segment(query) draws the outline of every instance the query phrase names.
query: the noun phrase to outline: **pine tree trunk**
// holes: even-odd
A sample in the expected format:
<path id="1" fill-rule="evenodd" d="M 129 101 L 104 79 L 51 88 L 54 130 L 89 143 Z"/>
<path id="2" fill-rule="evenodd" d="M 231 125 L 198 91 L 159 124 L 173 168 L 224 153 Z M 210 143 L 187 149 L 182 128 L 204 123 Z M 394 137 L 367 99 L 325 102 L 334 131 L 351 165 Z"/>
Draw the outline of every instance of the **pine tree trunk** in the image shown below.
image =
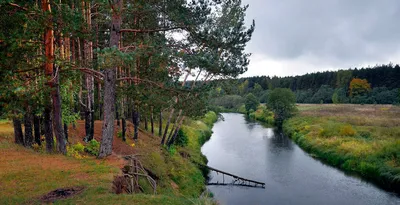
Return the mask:
<path id="1" fill-rule="evenodd" d="M 21 121 L 19 119 L 15 118 L 13 119 L 14 135 L 15 143 L 17 144 L 24 145 L 24 142 L 22 128 Z"/>
<path id="2" fill-rule="evenodd" d="M 126 122 L 125 118 L 122 118 L 122 140 L 125 141 L 126 141 Z"/>
<path id="3" fill-rule="evenodd" d="M 117 102 L 115 106 L 116 110 L 116 114 L 117 126 L 119 127 L 120 126 L 119 115 L 118 105 Z"/>
<path id="4" fill-rule="evenodd" d="M 33 119 L 34 125 L 34 129 L 35 143 L 39 145 L 40 147 L 41 143 L 40 134 L 41 129 L 40 124 L 40 118 L 37 116 L 35 114 Z"/>
<path id="5" fill-rule="evenodd" d="M 98 104 L 98 109 L 99 115 L 98 113 L 99 120 L 103 119 L 102 111 L 103 109 L 102 104 L 102 100 L 101 100 L 102 98 L 101 91 L 102 93 L 101 89 L 101 85 L 102 84 L 98 83 L 98 94 L 97 98 Z"/>
<path id="6" fill-rule="evenodd" d="M 153 107 L 151 107 L 151 115 L 150 119 L 151 127 L 151 132 L 153 136 L 154 134 L 154 120 L 153 111 Z"/>
<path id="7" fill-rule="evenodd" d="M 146 132 L 148 129 L 148 123 L 147 118 L 148 117 L 144 116 L 144 120 L 145 128 Z"/>
<path id="8" fill-rule="evenodd" d="M 173 108 L 170 113 L 169 117 L 168 117 L 166 125 L 162 139 L 161 144 L 163 145 L 165 144 L 166 136 L 167 135 L 170 122 L 171 119 L 175 110 L 174 108 Z"/>
<path id="9" fill-rule="evenodd" d="M 52 153 L 53 151 L 53 146 L 54 142 L 53 135 L 53 130 L 51 116 L 51 105 L 49 104 L 45 107 L 43 115 L 44 119 L 44 126 L 45 134 L 44 132 L 46 144 L 46 149 L 48 153 Z"/>
<path id="10" fill-rule="evenodd" d="M 104 113 L 104 118 L 102 130 L 102 140 L 99 154 L 98 158 L 103 158 L 112 154 L 112 146 L 114 130 L 114 122 L 115 118 L 114 114 L 115 110 L 116 78 L 115 73 L 116 67 L 105 69 L 104 74 Z M 113 7 L 112 22 L 110 32 L 110 47 L 114 47 L 118 48 L 120 36 L 121 20 L 121 13 L 123 0 L 112 0 Z"/>
<path id="11" fill-rule="evenodd" d="M 26 113 L 24 117 L 24 122 L 25 136 L 24 145 L 27 147 L 32 147 L 33 141 L 33 135 L 32 130 L 33 132 L 32 119 L 33 119 L 30 108 L 28 108 Z"/>
<path id="12" fill-rule="evenodd" d="M 169 142 L 170 141 L 172 136 L 173 136 L 176 125 L 177 126 L 182 113 L 182 109 L 180 109 L 179 113 L 176 119 L 175 120 L 175 121 L 169 135 L 168 136 L 167 141 L 165 142 Z"/>
<path id="13" fill-rule="evenodd" d="M 85 136 L 84 141 L 89 142 L 87 141 L 91 141 L 89 139 L 91 131 L 90 125 L 91 126 L 90 112 L 86 109 L 84 113 L 85 113 Z"/>
<path id="14" fill-rule="evenodd" d="M 160 109 L 159 118 L 159 130 L 158 134 L 161 138 L 162 134 L 162 112 Z"/>
<path id="15" fill-rule="evenodd" d="M 171 139 L 168 143 L 168 147 L 170 147 L 175 141 L 180 128 L 184 120 L 185 116 L 183 116 L 180 121 L 179 124 L 175 130 L 175 131 L 172 138 Z"/>
<path id="16" fill-rule="evenodd" d="M 56 81 L 52 91 L 53 107 L 53 125 L 57 143 L 57 151 L 66 154 L 66 140 L 64 134 L 62 119 L 61 103 L 61 99 L 59 85 L 59 76 L 58 74 L 56 78 L 55 76 L 55 81 Z"/>
<path id="17" fill-rule="evenodd" d="M 132 121 L 134 124 L 134 134 L 133 139 L 136 140 L 138 139 L 138 130 L 140 122 L 140 118 L 139 113 L 135 108 L 133 111 L 133 117 Z"/>
<path id="18" fill-rule="evenodd" d="M 68 126 L 65 122 L 64 124 L 64 133 L 66 141 L 68 142 Z"/>
<path id="19" fill-rule="evenodd" d="M 57 150 L 65 155 L 66 151 L 66 144 L 62 125 L 61 114 L 61 98 L 59 88 L 59 74 L 60 74 L 59 70 L 54 71 L 54 32 L 51 24 L 47 26 L 44 35 L 45 51 L 45 62 L 44 66 L 46 75 L 48 79 L 48 84 L 51 89 L 51 96 L 53 103 L 53 122 L 54 130 L 57 140 Z M 42 0 L 42 11 L 51 13 L 51 5 L 49 0 Z M 51 20 L 53 16 L 48 16 L 49 20 Z M 53 21 L 49 21 L 50 23 Z"/>

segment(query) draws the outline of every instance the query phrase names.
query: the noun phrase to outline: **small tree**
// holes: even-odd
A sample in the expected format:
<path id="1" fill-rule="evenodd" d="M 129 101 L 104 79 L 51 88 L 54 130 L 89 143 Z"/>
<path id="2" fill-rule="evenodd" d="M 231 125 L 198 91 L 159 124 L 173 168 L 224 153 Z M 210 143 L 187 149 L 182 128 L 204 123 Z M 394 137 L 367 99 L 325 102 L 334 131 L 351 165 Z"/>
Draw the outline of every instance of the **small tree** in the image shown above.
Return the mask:
<path id="1" fill-rule="evenodd" d="M 354 78 L 350 83 L 349 90 L 351 98 L 352 97 L 359 95 L 363 95 L 369 93 L 371 89 L 371 87 L 367 80 L 365 79 Z"/>
<path id="2" fill-rule="evenodd" d="M 296 103 L 296 99 L 295 95 L 290 89 L 284 88 L 277 88 L 270 92 L 268 99 L 267 105 L 269 109 L 271 109 L 274 113 L 274 117 L 276 125 L 280 128 L 281 128 L 283 121 L 287 119 L 293 115 L 296 111 L 297 109 L 295 103 Z"/>
<path id="3" fill-rule="evenodd" d="M 260 104 L 259 101 L 256 96 L 255 96 L 251 93 L 247 95 L 245 101 L 245 107 L 248 114 L 250 110 L 257 110 L 258 105 Z"/>

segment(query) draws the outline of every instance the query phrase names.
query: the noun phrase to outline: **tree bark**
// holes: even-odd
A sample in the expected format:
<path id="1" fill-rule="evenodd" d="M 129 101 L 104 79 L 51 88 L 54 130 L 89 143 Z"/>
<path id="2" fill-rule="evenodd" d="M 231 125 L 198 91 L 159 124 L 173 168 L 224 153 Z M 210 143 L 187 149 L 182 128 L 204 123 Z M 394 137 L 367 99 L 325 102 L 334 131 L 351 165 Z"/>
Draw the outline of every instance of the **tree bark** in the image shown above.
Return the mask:
<path id="1" fill-rule="evenodd" d="M 146 132 L 148 129 L 148 123 L 147 118 L 148 117 L 144 116 L 144 120 L 145 128 Z"/>
<path id="2" fill-rule="evenodd" d="M 122 118 L 122 140 L 125 141 L 126 141 L 126 122 L 125 118 Z"/>
<path id="3" fill-rule="evenodd" d="M 66 141 L 68 142 L 68 126 L 65 122 L 64 124 L 64 133 Z"/>
<path id="4" fill-rule="evenodd" d="M 52 153 L 53 151 L 53 145 L 54 141 L 53 136 L 53 130 L 51 118 L 51 105 L 48 103 L 45 108 L 44 111 L 43 115 L 44 119 L 44 126 L 45 134 L 44 132 L 46 144 L 46 149 L 48 153 Z"/>
<path id="5" fill-rule="evenodd" d="M 170 147 L 175 141 L 180 128 L 184 120 L 185 116 L 183 116 L 180 121 L 179 124 L 175 130 L 174 134 L 170 141 L 168 143 L 168 147 Z"/>
<path id="6" fill-rule="evenodd" d="M 158 134 L 161 138 L 162 132 L 162 112 L 160 109 L 159 118 L 159 130 Z"/>
<path id="7" fill-rule="evenodd" d="M 133 109 L 133 117 L 132 121 L 134 124 L 134 134 L 133 139 L 136 140 L 138 139 L 138 130 L 140 122 L 140 113 L 136 110 L 138 109 Z"/>
<path id="8" fill-rule="evenodd" d="M 119 115 L 118 105 L 117 102 L 115 106 L 116 108 L 116 115 L 117 125 L 119 128 L 120 124 Z"/>
<path id="9" fill-rule="evenodd" d="M 31 112 L 30 108 L 28 108 L 26 113 L 24 117 L 24 122 L 25 136 L 24 145 L 27 147 L 32 147 L 33 142 L 32 123 L 33 118 Z"/>
<path id="10" fill-rule="evenodd" d="M 14 133 L 15 143 L 17 144 L 24 145 L 24 142 L 22 128 L 21 121 L 19 119 L 15 118 L 13 120 Z"/>
<path id="11" fill-rule="evenodd" d="M 104 111 L 104 117 L 102 131 L 102 141 L 100 146 L 100 150 L 98 158 L 103 158 L 112 154 L 112 146 L 114 130 L 114 122 L 115 118 L 114 114 L 115 110 L 116 78 L 115 73 L 116 67 L 105 69 L 104 74 L 104 105 L 103 103 Z M 110 47 L 115 47 L 118 49 L 120 34 L 119 32 L 121 27 L 121 13 L 123 0 L 113 0 L 112 3 L 112 10 L 113 8 L 110 38 Z"/>
<path id="12" fill-rule="evenodd" d="M 154 134 L 154 120 L 153 111 L 153 107 L 151 107 L 151 114 L 150 118 L 151 128 L 151 132 L 153 136 Z"/>
<path id="13" fill-rule="evenodd" d="M 168 142 L 170 141 L 172 136 L 173 136 L 175 129 L 176 126 L 178 126 L 178 123 L 182 113 L 182 108 L 181 110 L 180 108 L 179 113 L 176 119 L 175 120 L 175 121 L 169 135 L 168 134 L 167 142 Z"/>
<path id="14" fill-rule="evenodd" d="M 170 121 L 175 110 L 174 107 L 171 111 L 167 121 L 166 125 L 162 139 L 161 144 L 163 145 L 165 144 L 166 136 L 167 135 L 170 122 Z"/>
<path id="15" fill-rule="evenodd" d="M 54 34 L 52 24 L 52 15 L 47 18 L 49 24 L 45 31 L 44 37 L 45 49 L 45 62 L 44 66 L 45 70 L 45 73 L 49 80 L 48 82 L 49 86 L 52 90 L 51 91 L 51 95 L 53 103 L 53 124 L 55 133 L 57 140 L 57 150 L 62 153 L 66 155 L 66 145 L 65 138 L 62 125 L 61 114 L 61 98 L 59 88 L 59 71 L 54 72 Z M 49 0 L 42 0 L 42 11 L 51 13 L 51 6 Z"/>
<path id="16" fill-rule="evenodd" d="M 57 151 L 66 154 L 66 140 L 64 134 L 62 119 L 61 103 L 61 99 L 59 85 L 59 76 L 60 75 L 54 74 L 58 76 L 55 77 L 56 84 L 53 89 L 52 91 L 53 107 L 53 120 L 54 132 L 56 137 L 57 145 Z"/>
<path id="17" fill-rule="evenodd" d="M 40 124 L 40 118 L 37 116 L 35 114 L 33 119 L 34 125 L 34 129 L 35 143 L 39 145 L 39 146 L 41 145 L 40 132 L 41 129 Z"/>

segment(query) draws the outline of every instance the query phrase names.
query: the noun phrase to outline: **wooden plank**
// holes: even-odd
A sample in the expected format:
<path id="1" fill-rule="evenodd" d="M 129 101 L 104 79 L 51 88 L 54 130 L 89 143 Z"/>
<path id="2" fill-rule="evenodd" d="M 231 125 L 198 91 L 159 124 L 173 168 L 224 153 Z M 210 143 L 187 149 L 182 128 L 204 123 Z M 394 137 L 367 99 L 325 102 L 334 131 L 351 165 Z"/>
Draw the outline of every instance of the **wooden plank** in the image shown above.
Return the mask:
<path id="1" fill-rule="evenodd" d="M 218 172 L 232 177 L 240 180 L 245 181 L 251 182 L 257 184 L 261 184 L 259 185 L 265 186 L 265 183 L 253 180 L 248 179 L 241 177 L 238 176 L 227 172 L 225 172 L 221 170 L 216 169 L 212 167 L 210 167 L 206 165 L 201 165 L 206 167 L 207 167 L 207 168 L 216 172 Z"/>

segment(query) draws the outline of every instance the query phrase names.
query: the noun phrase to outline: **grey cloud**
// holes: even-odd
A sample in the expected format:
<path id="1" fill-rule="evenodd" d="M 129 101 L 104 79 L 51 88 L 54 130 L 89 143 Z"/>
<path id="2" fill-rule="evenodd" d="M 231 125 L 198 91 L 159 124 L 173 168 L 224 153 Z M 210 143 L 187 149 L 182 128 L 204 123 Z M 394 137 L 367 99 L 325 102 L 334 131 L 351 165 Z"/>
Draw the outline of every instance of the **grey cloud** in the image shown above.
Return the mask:
<path id="1" fill-rule="evenodd" d="M 256 19 L 256 30 L 248 48 L 249 52 L 262 54 L 278 60 L 286 60 L 295 59 L 307 55 L 320 59 L 333 66 L 352 63 L 359 64 L 365 62 L 380 61 L 393 54 L 400 51 L 400 0 L 395 0 L 243 0 L 243 4 L 249 4 L 247 19 Z"/>

